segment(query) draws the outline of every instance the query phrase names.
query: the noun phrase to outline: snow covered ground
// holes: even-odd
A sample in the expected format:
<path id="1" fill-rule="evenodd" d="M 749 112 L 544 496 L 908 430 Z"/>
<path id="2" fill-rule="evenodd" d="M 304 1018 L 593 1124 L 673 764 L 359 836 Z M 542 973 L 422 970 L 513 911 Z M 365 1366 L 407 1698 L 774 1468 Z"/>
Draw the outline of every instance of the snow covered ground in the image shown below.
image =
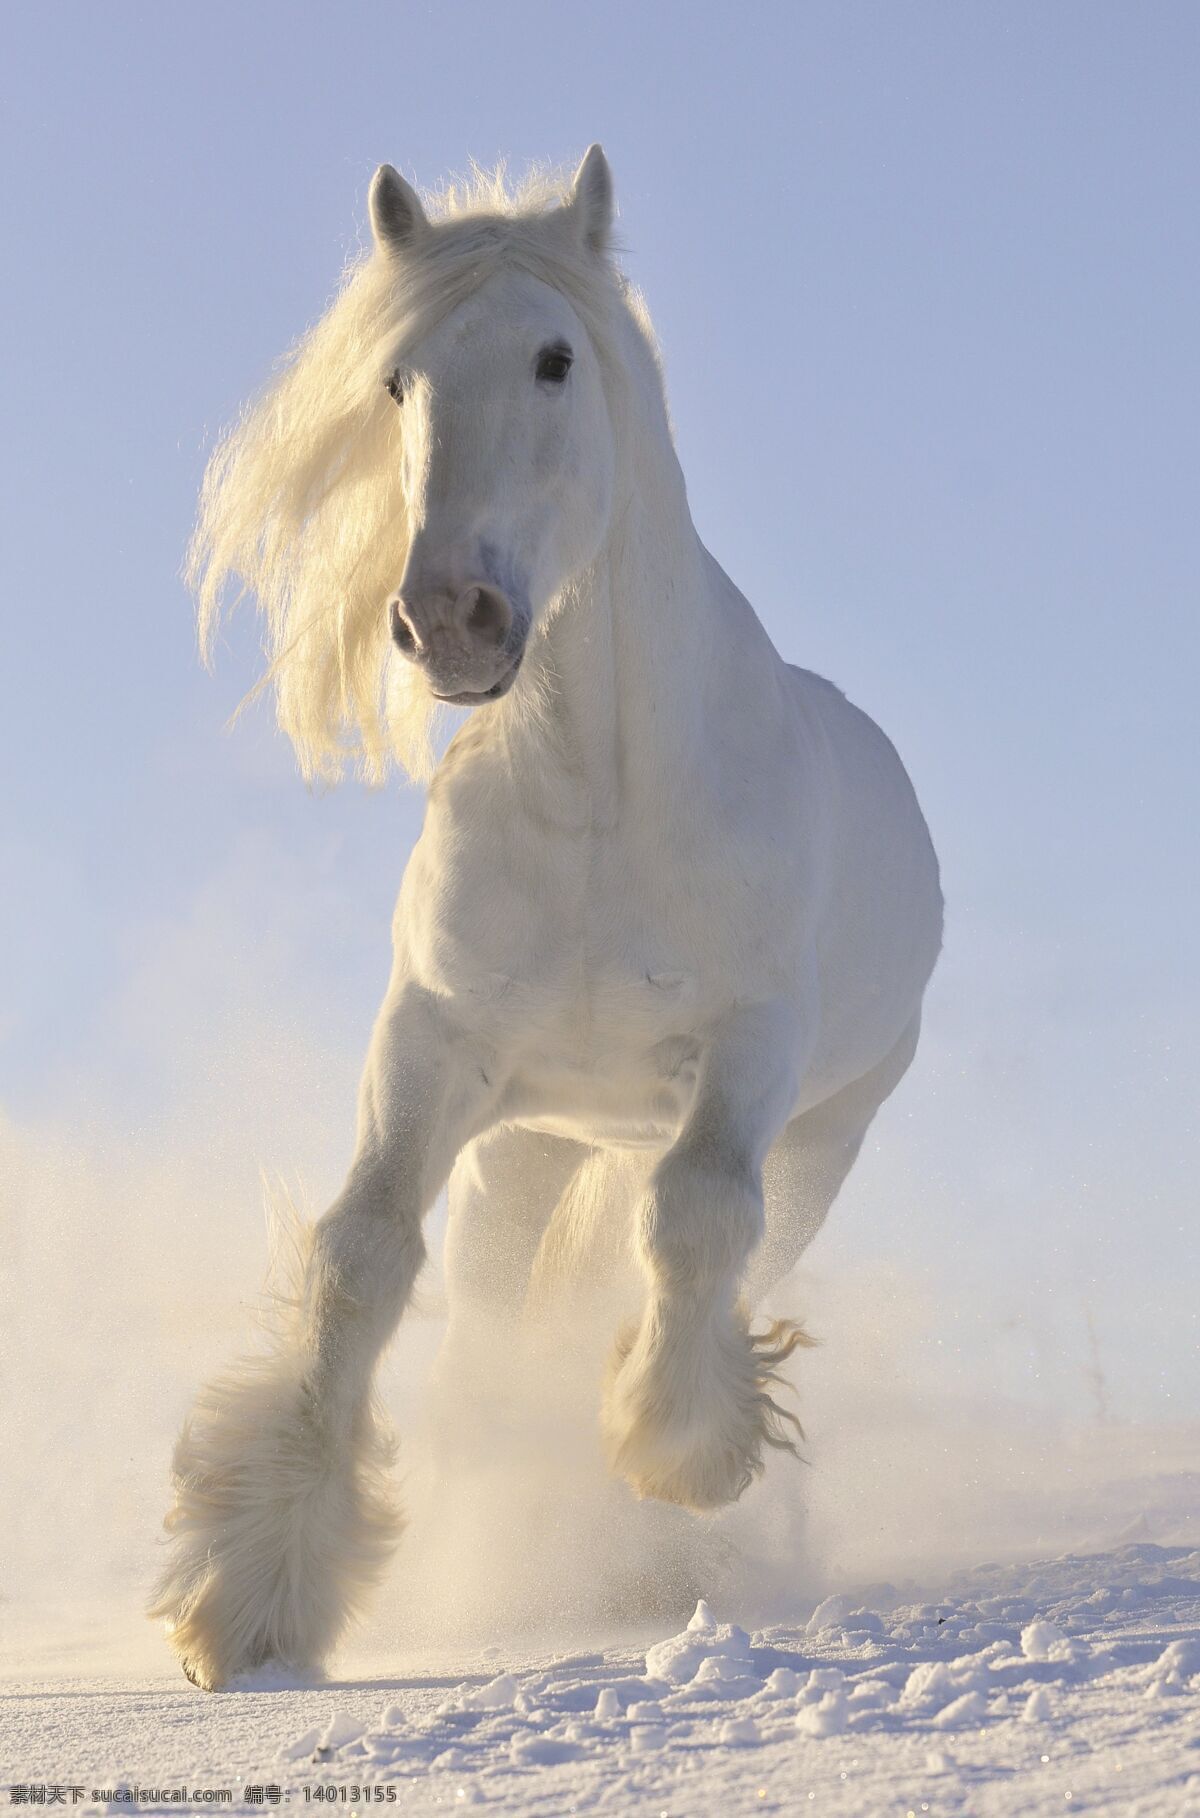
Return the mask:
<path id="1" fill-rule="evenodd" d="M 1140 1542 L 1102 1554 L 982 1567 L 953 1574 L 933 1595 L 884 1584 L 823 1599 L 807 1621 L 743 1630 L 703 1603 L 680 1634 L 573 1652 L 486 1648 L 454 1660 L 431 1657 L 397 1675 L 385 1659 L 355 1659 L 352 1676 L 309 1689 L 263 1683 L 211 1697 L 197 1693 L 160 1658 L 148 1673 L 9 1684 L 0 1696 L 0 1784 L 83 1788 L 80 1810 L 119 1788 L 231 1790 L 234 1810 L 335 1801 L 345 1810 L 392 1802 L 415 1814 L 482 1805 L 504 1813 L 642 1812 L 664 1818 L 728 1818 L 752 1812 L 851 1814 L 1042 1813 L 1200 1814 L 1200 1549 Z"/>
<path id="2" fill-rule="evenodd" d="M 580 1386 L 488 1351 L 479 1361 L 494 1402 L 434 1366 L 444 1327 L 434 1279 L 389 1358 L 382 1391 L 402 1436 L 401 1466 L 411 1525 L 373 1615 L 320 1686 L 258 1685 L 207 1697 L 188 1685 L 142 1608 L 154 1569 L 171 1442 L 197 1383 L 243 1344 L 237 1289 L 258 1279 L 258 1264 L 232 1215 L 215 1229 L 201 1194 L 161 1248 L 136 1224 L 112 1259 L 103 1211 L 119 1193 L 77 1189 L 61 1168 L 24 1197 L 12 1307 L 31 1308 L 68 1242 L 72 1258 L 45 1346 L 29 1319 L 9 1324 L 0 1529 L 0 1788 L 65 1788 L 63 1804 L 129 1811 L 121 1789 L 229 1791 L 234 1811 L 337 1805 L 344 1813 L 388 1805 L 420 1815 L 479 1805 L 509 1814 L 730 1818 L 749 1812 L 860 1814 L 1200 1814 L 1200 1430 L 1192 1419 L 1114 1418 L 1110 1398 L 1062 1392 L 1079 1353 L 1009 1323 L 983 1293 L 930 1294 L 904 1274 L 826 1250 L 821 1272 L 791 1283 L 783 1309 L 810 1315 L 824 1342 L 802 1359 L 796 1383 L 809 1463 L 777 1460 L 735 1509 L 707 1524 L 633 1499 L 605 1470 L 595 1415 L 594 1368 Z M 136 1293 L 115 1279 L 127 1256 L 137 1264 Z M 152 1180 L 130 1199 L 154 1210 Z"/>

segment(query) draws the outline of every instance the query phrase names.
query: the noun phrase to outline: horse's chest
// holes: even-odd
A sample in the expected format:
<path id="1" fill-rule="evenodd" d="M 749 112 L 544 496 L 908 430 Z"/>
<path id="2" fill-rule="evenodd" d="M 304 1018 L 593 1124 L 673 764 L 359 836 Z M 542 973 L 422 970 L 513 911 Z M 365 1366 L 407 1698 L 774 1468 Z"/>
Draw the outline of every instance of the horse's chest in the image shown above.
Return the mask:
<path id="1" fill-rule="evenodd" d="M 633 1065 L 664 1043 L 688 1034 L 707 1013 L 711 982 L 698 956 L 672 937 L 668 927 L 648 925 L 628 903 L 574 918 L 556 915 L 544 904 L 530 907 L 519 938 L 489 939 L 481 928 L 475 940 L 441 948 L 443 990 L 468 1005 L 509 1042 L 535 1050 L 552 1069 L 588 1075 Z"/>
<path id="2" fill-rule="evenodd" d="M 493 1045 L 512 1077 L 505 1114 L 559 1129 L 589 1126 L 630 1140 L 649 1140 L 678 1121 L 694 1084 L 695 1033 L 713 1012 L 712 991 L 728 989 L 721 970 L 707 965 L 696 936 L 695 893 L 664 893 L 627 848 L 578 844 L 543 850 L 482 840 L 471 847 L 442 841 L 415 855 L 402 899 L 402 931 L 413 967 L 425 983 L 453 1001 L 461 1023 Z"/>
<path id="3" fill-rule="evenodd" d="M 705 965 L 705 918 L 696 892 L 656 855 L 647 856 L 636 843 L 613 837 L 540 838 L 517 816 L 495 825 L 475 821 L 468 833 L 456 825 L 428 827 L 413 857 L 401 897 L 401 933 L 425 981 L 449 995 L 491 995 L 524 991 L 556 1011 L 570 1026 L 614 1033 L 631 1025 L 653 1028 L 669 1020 Z"/>

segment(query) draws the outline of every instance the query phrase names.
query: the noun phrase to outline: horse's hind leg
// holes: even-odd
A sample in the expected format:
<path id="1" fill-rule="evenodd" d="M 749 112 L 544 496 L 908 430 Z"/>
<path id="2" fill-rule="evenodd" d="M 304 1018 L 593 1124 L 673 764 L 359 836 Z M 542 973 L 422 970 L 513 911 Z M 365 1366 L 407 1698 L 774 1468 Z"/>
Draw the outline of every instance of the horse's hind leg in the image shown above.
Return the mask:
<path id="1" fill-rule="evenodd" d="M 515 1361 L 514 1332 L 525 1305 L 535 1258 L 561 1198 L 588 1152 L 584 1145 L 504 1124 L 480 1137 L 463 1151 L 450 1178 L 444 1264 L 449 1322 L 438 1360 L 438 1387 L 461 1409 L 464 1403 L 488 1401 Z"/>
<path id="2" fill-rule="evenodd" d="M 508 1321 L 517 1319 L 525 1302 L 533 1264 L 547 1228 L 567 1186 L 589 1151 L 580 1142 L 501 1124 L 465 1148 L 450 1178 L 445 1270 L 451 1329 L 461 1320 L 490 1317 Z"/>
<path id="3" fill-rule="evenodd" d="M 753 1311 L 773 1286 L 788 1275 L 820 1229 L 857 1156 L 870 1124 L 909 1066 L 916 1047 L 920 1024 L 917 1017 L 888 1055 L 876 1067 L 823 1102 L 791 1121 L 772 1147 L 763 1169 L 764 1234 L 750 1261 L 745 1281 L 745 1300 Z"/>
<path id="4" fill-rule="evenodd" d="M 424 1257 L 421 1223 L 461 1147 L 487 1117 L 484 1070 L 446 1028 L 437 1002 L 417 989 L 396 989 L 377 1024 L 362 1088 L 356 1156 L 341 1197 L 311 1231 L 300 1297 L 273 1353 L 238 1365 L 203 1391 L 177 1445 L 173 1466 L 175 1505 L 167 1521 L 173 1550 L 150 1614 L 164 1619 L 188 1677 L 208 1690 L 270 1660 L 304 1671 L 319 1666 L 385 1563 L 401 1525 L 384 1477 L 391 1449 L 371 1410 L 371 1385 L 376 1361 L 403 1311 Z"/>

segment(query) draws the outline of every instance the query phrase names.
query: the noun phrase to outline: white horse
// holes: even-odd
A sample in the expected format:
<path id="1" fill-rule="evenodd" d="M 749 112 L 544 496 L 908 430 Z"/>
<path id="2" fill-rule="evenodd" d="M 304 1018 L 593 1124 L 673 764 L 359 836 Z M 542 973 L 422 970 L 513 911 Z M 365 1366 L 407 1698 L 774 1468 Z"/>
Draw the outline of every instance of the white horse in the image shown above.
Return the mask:
<path id="1" fill-rule="evenodd" d="M 155 1601 L 190 1678 L 208 1689 L 266 1661 L 317 1669 L 382 1568 L 400 1525 L 386 1480 L 390 1446 L 372 1403 L 372 1376 L 425 1259 L 421 1223 L 452 1174 L 447 1272 L 452 1315 L 519 1313 L 532 1277 L 543 1292 L 623 1245 L 641 1268 L 638 1316 L 615 1343 L 601 1413 L 611 1463 L 638 1494 L 708 1511 L 736 1498 L 762 1466 L 764 1446 L 790 1443 L 770 1388 L 799 1328 L 751 1333 L 748 1310 L 791 1266 L 823 1221 L 875 1112 L 909 1065 L 942 928 L 937 862 L 907 775 L 886 736 L 827 681 L 786 664 L 692 526 L 648 316 L 611 259 L 611 173 L 594 145 L 569 186 L 482 179 L 429 205 L 388 165 L 370 189 L 373 250 L 210 464 L 193 555 L 203 637 L 210 641 L 231 574 L 255 594 L 267 620 L 279 715 L 307 775 L 336 775 L 350 759 L 378 779 L 393 757 L 433 783 L 394 919 L 394 966 L 365 1067 L 355 1157 L 339 1199 L 308 1233 L 302 1291 L 271 1355 L 243 1363 L 203 1392 L 175 1451 L 171 1560 Z M 428 726 L 438 700 L 477 708 L 434 768 Z"/>

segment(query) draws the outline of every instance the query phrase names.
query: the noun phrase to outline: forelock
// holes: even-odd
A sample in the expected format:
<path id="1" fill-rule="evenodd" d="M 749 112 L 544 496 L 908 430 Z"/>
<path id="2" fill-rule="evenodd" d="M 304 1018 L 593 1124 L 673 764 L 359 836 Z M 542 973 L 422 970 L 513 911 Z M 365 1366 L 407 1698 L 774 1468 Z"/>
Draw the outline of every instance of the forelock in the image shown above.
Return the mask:
<path id="1" fill-rule="evenodd" d="M 376 250 L 366 261 L 393 289 L 395 342 L 399 351 L 416 343 L 495 274 L 505 269 L 523 271 L 564 294 L 578 313 L 605 365 L 615 357 L 616 317 L 627 289 L 613 259 L 598 254 L 577 235 L 564 207 L 571 186 L 561 172 L 536 170 L 514 185 L 501 166 L 492 172 L 478 169 L 423 198 L 430 223 L 417 244 L 398 257 Z"/>

